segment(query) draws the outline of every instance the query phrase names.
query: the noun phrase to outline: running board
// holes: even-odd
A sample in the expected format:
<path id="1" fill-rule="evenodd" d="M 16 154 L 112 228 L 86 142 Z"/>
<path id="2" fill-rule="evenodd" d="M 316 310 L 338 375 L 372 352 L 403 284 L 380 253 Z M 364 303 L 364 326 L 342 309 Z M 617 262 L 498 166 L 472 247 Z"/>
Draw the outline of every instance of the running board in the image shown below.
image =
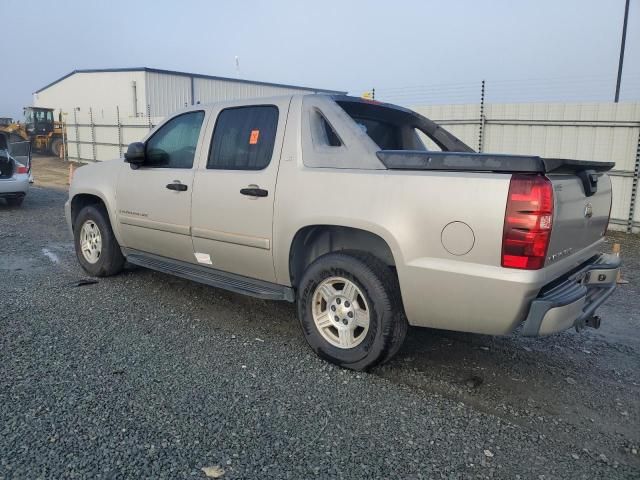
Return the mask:
<path id="1" fill-rule="evenodd" d="M 211 268 L 192 264 L 131 249 L 122 249 L 128 261 L 133 264 L 160 272 L 169 274 L 207 285 L 263 299 L 274 300 L 295 301 L 295 296 L 293 288 L 261 280 L 254 279 L 231 273 L 225 272 Z"/>

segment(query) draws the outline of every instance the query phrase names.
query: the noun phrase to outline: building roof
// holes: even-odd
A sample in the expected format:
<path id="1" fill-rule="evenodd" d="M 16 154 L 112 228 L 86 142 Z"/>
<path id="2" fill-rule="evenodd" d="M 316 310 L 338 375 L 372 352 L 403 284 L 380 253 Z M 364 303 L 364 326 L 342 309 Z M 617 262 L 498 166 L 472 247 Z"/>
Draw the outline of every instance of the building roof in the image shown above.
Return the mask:
<path id="1" fill-rule="evenodd" d="M 76 69 L 39 89 L 34 93 L 39 93 L 69 77 L 77 73 L 92 73 L 115 72 L 138 72 L 142 71 L 146 72 L 180 76 L 232 82 L 257 85 L 313 91 L 334 94 L 345 94 L 348 92 L 317 88 L 291 85 L 241 79 L 215 76 L 193 73 L 152 68 L 144 67 L 133 67 L 131 68 L 90 69 Z"/>

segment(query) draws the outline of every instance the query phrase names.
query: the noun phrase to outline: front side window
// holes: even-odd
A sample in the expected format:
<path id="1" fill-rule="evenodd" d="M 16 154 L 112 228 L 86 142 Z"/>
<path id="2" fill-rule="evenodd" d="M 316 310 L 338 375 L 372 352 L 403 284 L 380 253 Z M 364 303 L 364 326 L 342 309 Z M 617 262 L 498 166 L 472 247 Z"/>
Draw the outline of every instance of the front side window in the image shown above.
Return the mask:
<path id="1" fill-rule="evenodd" d="M 151 167 L 191 169 L 193 165 L 197 145 L 204 117 L 204 111 L 196 111 L 180 115 L 168 121 L 146 142 L 145 153 L 145 164 Z"/>
<path id="2" fill-rule="evenodd" d="M 218 116 L 211 144 L 207 165 L 207 169 L 248 170 L 260 170 L 266 168 L 270 163 L 273 153 L 278 122 L 278 108 L 271 105 L 230 108 L 222 110 Z"/>

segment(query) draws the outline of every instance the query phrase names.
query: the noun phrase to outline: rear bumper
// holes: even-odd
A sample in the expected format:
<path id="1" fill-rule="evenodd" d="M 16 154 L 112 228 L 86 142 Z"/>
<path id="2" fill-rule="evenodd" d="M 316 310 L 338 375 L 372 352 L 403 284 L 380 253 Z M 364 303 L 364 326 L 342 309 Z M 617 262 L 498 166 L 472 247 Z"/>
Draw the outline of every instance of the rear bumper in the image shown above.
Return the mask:
<path id="1" fill-rule="evenodd" d="M 542 289 L 538 296 L 532 301 L 527 317 L 524 323 L 523 332 L 524 336 L 541 336 L 556 333 L 575 326 L 579 330 L 587 325 L 591 325 L 596 309 L 606 301 L 616 288 L 617 276 L 621 261 L 619 257 L 609 254 L 601 254 L 592 261 L 560 282 L 556 282 Z"/>
<path id="2" fill-rule="evenodd" d="M 29 180 L 29 174 L 17 174 L 10 178 L 6 179 L 0 179 L 0 198 L 12 198 L 26 195 L 30 185 Z"/>

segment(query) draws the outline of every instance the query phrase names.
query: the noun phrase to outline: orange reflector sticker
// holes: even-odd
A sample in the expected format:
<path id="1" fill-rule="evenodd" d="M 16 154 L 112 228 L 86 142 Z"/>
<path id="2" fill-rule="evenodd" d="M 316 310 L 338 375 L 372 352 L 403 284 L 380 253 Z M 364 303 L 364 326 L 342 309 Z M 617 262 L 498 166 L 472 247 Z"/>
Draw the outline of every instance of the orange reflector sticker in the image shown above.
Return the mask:
<path id="1" fill-rule="evenodd" d="M 259 135 L 260 131 L 258 130 L 252 130 L 250 134 L 249 144 L 254 145 L 258 143 Z"/>

